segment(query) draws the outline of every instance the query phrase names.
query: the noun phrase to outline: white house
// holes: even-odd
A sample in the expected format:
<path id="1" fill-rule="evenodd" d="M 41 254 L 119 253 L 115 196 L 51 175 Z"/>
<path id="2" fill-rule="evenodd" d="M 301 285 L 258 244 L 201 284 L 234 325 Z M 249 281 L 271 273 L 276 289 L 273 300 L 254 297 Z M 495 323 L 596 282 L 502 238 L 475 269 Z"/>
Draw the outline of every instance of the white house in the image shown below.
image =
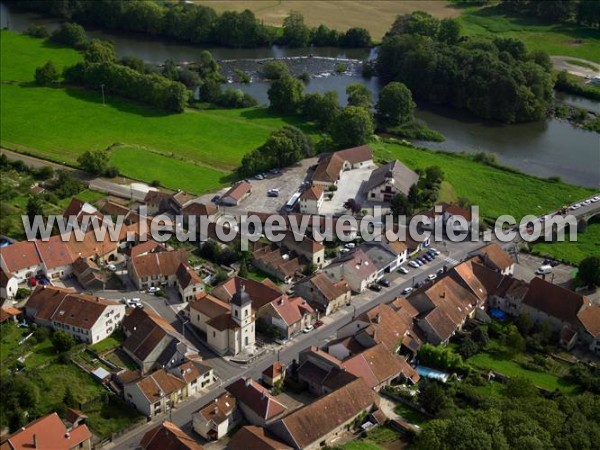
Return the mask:
<path id="1" fill-rule="evenodd" d="M 102 340 L 111 335 L 121 324 L 125 316 L 125 305 L 109 301 L 102 298 L 78 293 L 73 290 L 48 286 L 38 286 L 28 300 L 25 306 L 25 314 L 37 324 L 66 332 L 80 341 L 93 344 Z"/>
<path id="2" fill-rule="evenodd" d="M 0 299 L 13 299 L 18 289 L 18 281 L 16 277 L 12 273 L 8 272 L 8 273 L 3 270 L 0 270 Z"/>
<path id="3" fill-rule="evenodd" d="M 386 164 L 378 168 L 372 172 L 370 177 L 366 184 L 365 188 L 368 200 L 380 202 L 390 202 L 395 195 L 399 193 L 408 194 L 410 187 L 418 181 L 419 176 L 400 162 L 396 160 Z"/>
<path id="4" fill-rule="evenodd" d="M 319 214 L 320 209 L 324 201 L 325 195 L 323 188 L 319 186 L 312 186 L 305 190 L 300 197 L 300 213 L 305 214 Z"/>
<path id="5" fill-rule="evenodd" d="M 192 423 L 194 431 L 206 439 L 211 440 L 219 440 L 238 425 L 241 419 L 241 415 L 239 413 L 236 399 L 230 393 L 225 393 L 204 406 L 198 411 L 192 414 Z"/>
<path id="6" fill-rule="evenodd" d="M 364 292 L 367 288 L 369 284 L 377 280 L 379 270 L 375 264 L 369 258 L 364 251 L 358 249 L 348 254 L 342 256 L 333 261 L 330 265 L 323 269 L 324 273 L 333 281 L 345 280 L 352 291 L 360 293 Z"/>

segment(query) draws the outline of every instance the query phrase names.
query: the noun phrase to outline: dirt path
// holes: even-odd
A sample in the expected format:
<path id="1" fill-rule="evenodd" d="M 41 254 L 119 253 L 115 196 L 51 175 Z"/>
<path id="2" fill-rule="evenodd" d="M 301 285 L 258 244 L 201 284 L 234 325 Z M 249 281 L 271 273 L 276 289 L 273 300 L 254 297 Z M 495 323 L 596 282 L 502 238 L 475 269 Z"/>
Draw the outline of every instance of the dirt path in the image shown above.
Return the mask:
<path id="1" fill-rule="evenodd" d="M 566 70 L 568 73 L 585 78 L 591 78 L 600 76 L 600 64 L 595 63 L 584 59 L 566 56 L 551 56 L 552 64 L 553 62 L 554 69 L 561 71 Z M 589 67 L 581 66 L 573 63 L 570 61 L 577 61 Z M 590 67 L 595 67 L 595 70 L 594 70 Z"/>

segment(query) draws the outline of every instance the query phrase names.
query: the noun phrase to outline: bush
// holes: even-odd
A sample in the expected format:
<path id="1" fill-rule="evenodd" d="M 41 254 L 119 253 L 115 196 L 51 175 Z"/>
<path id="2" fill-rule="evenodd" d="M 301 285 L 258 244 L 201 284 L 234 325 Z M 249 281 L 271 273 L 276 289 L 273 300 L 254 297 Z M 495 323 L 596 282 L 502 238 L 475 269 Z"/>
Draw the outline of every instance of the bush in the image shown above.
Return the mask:
<path id="1" fill-rule="evenodd" d="M 47 27 L 43 25 L 39 25 L 33 24 L 28 26 L 24 33 L 30 36 L 37 38 L 46 38 L 50 36 L 50 33 Z"/>
<path id="2" fill-rule="evenodd" d="M 56 82 L 59 78 L 59 74 L 56 67 L 52 61 L 48 61 L 45 65 L 35 68 L 34 78 L 37 85 L 43 86 L 47 86 L 52 84 Z"/>
<path id="3" fill-rule="evenodd" d="M 260 71 L 261 75 L 266 79 L 271 80 L 277 80 L 281 78 L 286 75 L 289 75 L 289 68 L 284 62 L 280 61 L 270 61 L 265 64 Z"/>
<path id="4" fill-rule="evenodd" d="M 67 352 L 75 345 L 75 341 L 73 337 L 65 332 L 60 330 L 53 332 L 51 338 L 52 344 L 58 352 L 63 353 Z"/>
<path id="5" fill-rule="evenodd" d="M 87 43 L 87 39 L 85 31 L 83 27 L 75 23 L 63 23 L 60 28 L 53 32 L 50 37 L 50 41 L 59 44 L 64 45 L 78 49 L 83 49 Z"/>
<path id="6" fill-rule="evenodd" d="M 29 289 L 23 288 L 18 288 L 16 293 L 15 296 L 15 300 L 21 300 L 26 298 L 30 295 L 31 291 Z"/>

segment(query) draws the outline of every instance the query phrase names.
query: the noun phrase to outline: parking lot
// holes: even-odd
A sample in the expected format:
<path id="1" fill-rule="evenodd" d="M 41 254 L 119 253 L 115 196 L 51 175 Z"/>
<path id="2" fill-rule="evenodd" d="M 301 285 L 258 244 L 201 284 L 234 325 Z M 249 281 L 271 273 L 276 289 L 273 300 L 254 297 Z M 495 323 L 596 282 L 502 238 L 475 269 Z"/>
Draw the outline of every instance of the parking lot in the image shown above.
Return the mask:
<path id="1" fill-rule="evenodd" d="M 539 267 L 543 265 L 544 258 L 539 257 L 532 255 L 521 253 L 519 255 L 519 263 L 515 265 L 514 276 L 525 281 L 529 281 L 538 275 L 534 273 Z M 553 268 L 552 273 L 546 275 L 546 280 L 550 281 L 556 284 L 567 286 L 572 278 L 572 273 L 575 268 L 564 264 L 559 264 Z"/>

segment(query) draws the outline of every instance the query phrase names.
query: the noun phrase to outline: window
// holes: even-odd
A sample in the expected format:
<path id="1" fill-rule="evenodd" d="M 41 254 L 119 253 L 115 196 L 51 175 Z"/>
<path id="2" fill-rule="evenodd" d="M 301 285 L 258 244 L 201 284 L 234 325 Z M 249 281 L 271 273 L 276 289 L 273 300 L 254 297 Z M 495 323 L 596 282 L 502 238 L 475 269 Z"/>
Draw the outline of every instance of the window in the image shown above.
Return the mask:
<path id="1" fill-rule="evenodd" d="M 371 198 L 375 198 L 376 196 L 376 194 L 375 193 L 371 193 Z"/>
<path id="2" fill-rule="evenodd" d="M 234 312 L 235 317 L 238 317 L 238 312 L 236 309 Z"/>
<path id="3" fill-rule="evenodd" d="M 249 316 L 248 315 L 248 311 L 246 308 L 245 313 L 245 317 Z"/>
<path id="4" fill-rule="evenodd" d="M 216 332 L 214 330 L 213 332 L 213 338 L 217 337 L 216 336 Z"/>

